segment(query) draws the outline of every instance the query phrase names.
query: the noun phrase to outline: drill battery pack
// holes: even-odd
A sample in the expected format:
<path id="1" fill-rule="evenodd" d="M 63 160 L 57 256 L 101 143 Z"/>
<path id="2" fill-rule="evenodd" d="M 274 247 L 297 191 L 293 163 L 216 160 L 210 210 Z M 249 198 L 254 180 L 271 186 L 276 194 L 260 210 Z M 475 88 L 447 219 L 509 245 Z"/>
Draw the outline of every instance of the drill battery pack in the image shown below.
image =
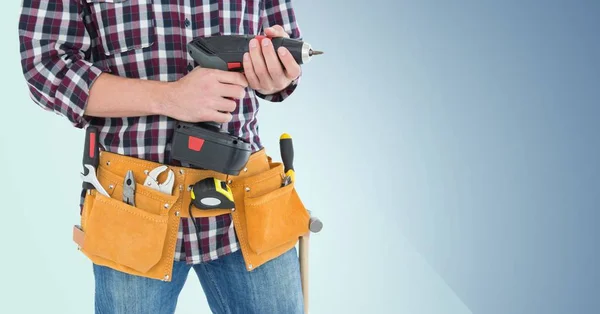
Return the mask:
<path id="1" fill-rule="evenodd" d="M 242 139 L 225 132 L 221 132 L 217 124 L 210 123 L 192 123 L 178 122 L 174 132 L 172 151 L 172 158 L 178 161 L 183 165 L 194 168 L 211 170 L 230 175 L 238 175 L 241 170 L 247 163 L 252 152 L 251 145 Z"/>

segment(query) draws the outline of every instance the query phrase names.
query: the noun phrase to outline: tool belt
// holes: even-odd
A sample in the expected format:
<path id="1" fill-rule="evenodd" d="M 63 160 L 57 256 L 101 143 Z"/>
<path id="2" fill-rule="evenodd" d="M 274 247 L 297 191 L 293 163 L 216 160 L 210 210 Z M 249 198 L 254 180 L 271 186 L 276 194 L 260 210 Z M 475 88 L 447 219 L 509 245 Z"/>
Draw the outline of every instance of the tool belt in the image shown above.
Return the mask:
<path id="1" fill-rule="evenodd" d="M 200 180 L 211 177 L 227 182 L 233 194 L 235 207 L 231 209 L 199 210 L 192 205 L 192 216 L 203 217 L 231 214 L 247 270 L 251 271 L 282 254 L 295 246 L 300 236 L 309 232 L 309 214 L 295 190 L 294 182 L 282 187 L 283 163 L 273 161 L 263 149 L 251 155 L 244 169 L 236 176 L 229 176 L 217 172 L 184 167 L 168 166 L 174 173 L 173 193 L 169 195 L 143 185 L 147 173 L 162 164 L 103 151 L 100 152 L 97 174 L 98 180 L 111 197 L 106 196 L 93 189 L 86 194 L 81 214 L 81 223 L 73 228 L 73 240 L 78 244 L 79 248 L 93 263 L 134 275 L 166 281 L 171 281 L 180 219 L 189 216 L 191 198 L 190 187 Z M 136 183 L 135 198 L 135 207 L 122 201 L 124 178 L 129 170 L 133 171 Z"/>

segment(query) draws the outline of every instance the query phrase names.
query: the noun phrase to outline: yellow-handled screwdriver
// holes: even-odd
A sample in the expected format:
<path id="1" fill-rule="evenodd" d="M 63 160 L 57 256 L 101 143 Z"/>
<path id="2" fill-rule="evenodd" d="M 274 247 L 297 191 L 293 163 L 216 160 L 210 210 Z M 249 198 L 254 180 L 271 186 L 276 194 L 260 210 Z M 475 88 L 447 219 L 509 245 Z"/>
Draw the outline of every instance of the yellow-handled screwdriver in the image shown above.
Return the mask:
<path id="1" fill-rule="evenodd" d="M 280 152 L 283 164 L 284 164 L 284 171 L 286 176 L 282 185 L 284 186 L 290 184 L 291 182 L 295 182 L 295 173 L 293 165 L 294 153 L 292 139 L 290 135 L 284 132 L 280 137 Z"/>

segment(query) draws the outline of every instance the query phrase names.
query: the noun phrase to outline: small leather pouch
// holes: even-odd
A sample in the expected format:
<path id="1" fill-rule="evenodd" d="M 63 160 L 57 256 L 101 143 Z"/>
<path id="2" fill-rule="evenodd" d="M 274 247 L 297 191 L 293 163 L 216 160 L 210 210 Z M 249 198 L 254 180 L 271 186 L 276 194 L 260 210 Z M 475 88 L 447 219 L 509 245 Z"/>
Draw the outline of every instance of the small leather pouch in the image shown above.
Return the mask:
<path id="1" fill-rule="evenodd" d="M 248 271 L 254 269 L 292 248 L 297 242 L 300 236 L 307 233 L 310 216 L 300 199 L 296 191 L 294 182 L 282 187 L 284 172 L 283 164 L 273 161 L 269 157 L 269 170 L 240 180 L 232 184 L 232 189 L 236 203 L 236 210 L 232 213 L 237 233 L 246 262 Z"/>
<path id="2" fill-rule="evenodd" d="M 141 273 L 146 273 L 157 264 L 162 254 L 168 227 L 168 217 L 164 214 L 151 213 L 157 210 L 160 205 L 158 202 L 148 202 L 154 205 L 148 208 L 131 206 L 98 193 L 94 193 L 93 205 L 88 209 L 88 215 L 82 224 L 82 228 L 85 232 L 83 251 L 95 257 L 112 261 Z"/>
<path id="3" fill-rule="evenodd" d="M 101 153 L 101 165 L 97 172 L 98 180 L 108 193 L 109 197 L 103 195 L 96 190 L 89 191 L 84 201 L 81 219 L 81 225 L 74 229 L 74 241 L 78 243 L 81 251 L 95 264 L 106 266 L 131 274 L 168 281 L 171 276 L 179 218 L 175 213 L 179 208 L 180 189 L 174 187 L 172 195 L 166 194 L 143 185 L 145 167 L 139 164 L 119 162 L 118 157 L 111 155 L 114 160 L 103 163 L 109 154 Z M 135 193 L 135 207 L 122 201 L 124 176 L 127 170 L 133 170 L 136 182 Z"/>

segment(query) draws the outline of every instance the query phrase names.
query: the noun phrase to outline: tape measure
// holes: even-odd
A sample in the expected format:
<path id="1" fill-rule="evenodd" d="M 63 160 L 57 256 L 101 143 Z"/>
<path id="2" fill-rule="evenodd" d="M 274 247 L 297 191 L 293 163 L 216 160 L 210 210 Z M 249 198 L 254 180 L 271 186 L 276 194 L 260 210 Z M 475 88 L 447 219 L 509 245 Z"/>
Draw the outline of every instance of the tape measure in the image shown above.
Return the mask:
<path id="1" fill-rule="evenodd" d="M 191 192 L 191 197 L 193 205 L 198 208 L 203 210 L 214 209 L 227 209 L 234 208 L 233 194 L 229 186 L 224 181 L 211 177 L 199 181 L 193 185 Z"/>

